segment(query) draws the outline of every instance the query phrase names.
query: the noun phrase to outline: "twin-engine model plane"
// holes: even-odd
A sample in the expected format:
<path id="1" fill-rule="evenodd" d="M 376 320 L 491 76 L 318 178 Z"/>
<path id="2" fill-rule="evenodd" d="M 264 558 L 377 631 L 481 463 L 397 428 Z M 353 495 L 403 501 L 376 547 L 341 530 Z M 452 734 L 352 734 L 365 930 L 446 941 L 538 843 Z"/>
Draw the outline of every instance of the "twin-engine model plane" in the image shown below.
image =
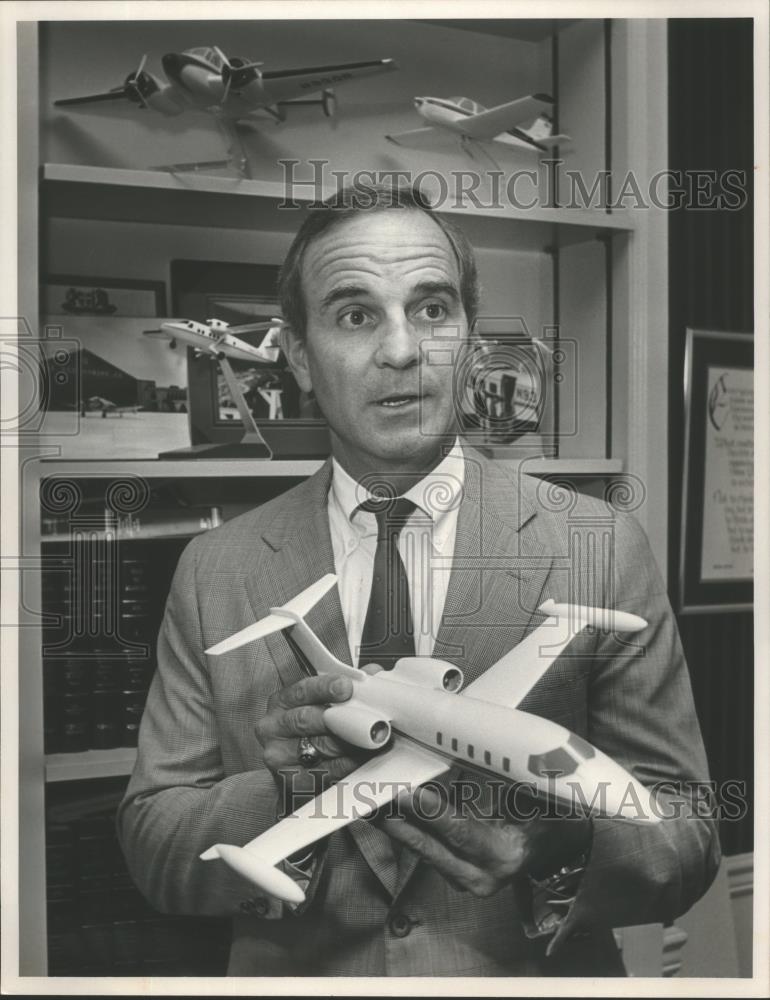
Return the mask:
<path id="1" fill-rule="evenodd" d="M 173 319 L 162 322 L 159 330 L 147 330 L 144 335 L 166 337 L 170 342 L 170 346 L 173 350 L 181 343 L 193 349 L 199 357 L 208 355 L 221 361 L 227 358 L 259 364 L 275 364 L 280 354 L 279 338 L 282 322 L 278 316 L 269 320 L 233 326 L 220 319 L 209 319 L 204 323 L 186 319 Z M 259 346 L 253 346 L 236 335 L 266 330 L 265 336 Z"/>
<path id="2" fill-rule="evenodd" d="M 229 58 L 216 46 L 194 48 L 178 53 L 166 53 L 161 59 L 166 83 L 145 69 L 149 55 L 143 56 L 137 68 L 129 73 L 122 84 L 106 92 L 56 100 L 55 107 L 70 107 L 127 101 L 142 109 L 155 111 L 167 117 L 176 116 L 191 110 L 203 110 L 215 116 L 230 143 L 231 152 L 237 147 L 241 153 L 238 165 L 241 173 L 248 175 L 248 160 L 235 127 L 236 122 L 250 119 L 254 112 L 265 112 L 279 122 L 285 121 L 287 107 L 311 104 L 319 105 L 326 116 L 331 117 L 337 108 L 334 87 L 365 77 L 397 69 L 397 64 L 389 58 L 284 70 L 262 70 L 263 63 L 233 56 Z M 177 164 L 177 168 L 194 165 Z"/>
<path id="3" fill-rule="evenodd" d="M 546 601 L 538 610 L 546 616 L 541 625 L 458 695 L 464 679 L 458 667 L 432 657 L 404 657 L 391 670 L 372 673 L 349 666 L 334 657 L 304 621 L 304 616 L 338 581 L 329 573 L 282 607 L 273 608 L 267 617 L 205 651 L 215 657 L 285 628 L 316 673 L 346 676 L 353 682 L 353 697 L 326 709 L 323 720 L 331 732 L 359 748 L 377 753 L 350 774 L 243 847 L 218 843 L 201 855 L 202 860 L 222 859 L 237 872 L 271 894 L 288 902 L 301 902 L 305 896 L 295 881 L 276 867 L 290 855 L 358 819 L 366 817 L 401 793 L 412 791 L 458 764 L 485 774 L 528 785 L 544 795 L 609 817 L 643 823 L 658 823 L 649 790 L 610 757 L 561 725 L 521 710 L 517 707 L 570 641 L 586 627 L 633 633 L 647 626 L 645 620 L 630 613 Z"/>
<path id="4" fill-rule="evenodd" d="M 458 135 L 465 150 L 472 156 L 471 143 L 493 142 L 534 151 L 545 152 L 559 142 L 569 140 L 567 135 L 553 135 L 551 113 L 554 99 L 544 94 L 534 94 L 489 109 L 466 97 L 439 98 L 433 97 L 414 97 L 415 110 L 430 124 L 426 127 L 385 136 L 393 143 L 420 148 L 430 148 L 443 130 Z"/>

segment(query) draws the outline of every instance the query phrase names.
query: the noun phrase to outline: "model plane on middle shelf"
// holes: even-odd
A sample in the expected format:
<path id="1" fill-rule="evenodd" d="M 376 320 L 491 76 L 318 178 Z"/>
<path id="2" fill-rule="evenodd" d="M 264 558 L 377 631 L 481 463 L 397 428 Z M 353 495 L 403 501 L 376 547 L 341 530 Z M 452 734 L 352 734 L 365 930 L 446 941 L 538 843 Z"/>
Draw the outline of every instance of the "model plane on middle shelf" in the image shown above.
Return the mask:
<path id="1" fill-rule="evenodd" d="M 279 340 L 282 321 L 278 316 L 267 320 L 232 326 L 220 319 L 209 319 L 204 323 L 187 319 L 170 319 L 161 323 L 160 329 L 143 331 L 146 336 L 163 336 L 169 338 L 172 350 L 180 342 L 193 349 L 196 358 L 208 358 L 217 363 L 224 377 L 232 400 L 237 409 L 245 431 L 239 443 L 243 455 L 256 458 L 272 458 L 272 453 L 256 423 L 241 386 L 229 360 L 245 361 L 252 364 L 275 365 L 278 361 L 281 351 Z M 232 457 L 230 445 L 209 444 L 205 446 L 206 457 Z M 258 346 L 250 345 L 235 335 L 266 330 L 265 336 Z M 166 453 L 166 457 L 190 457 L 204 454 L 204 446 L 200 446 L 197 451 L 186 449 L 176 453 Z M 274 415 L 277 415 L 278 393 L 273 393 Z"/>
<path id="2" fill-rule="evenodd" d="M 466 97 L 439 98 L 433 97 L 414 97 L 414 106 L 420 116 L 430 123 L 427 127 L 386 135 L 387 139 L 396 144 L 418 148 L 431 148 L 444 130 L 459 136 L 465 151 L 471 155 L 471 143 L 492 142 L 533 151 L 546 152 L 553 146 L 570 138 L 565 135 L 554 135 L 551 115 L 554 103 L 550 96 L 537 93 L 489 109 Z"/>
<path id="3" fill-rule="evenodd" d="M 279 337 L 282 321 L 278 316 L 268 320 L 233 326 L 220 319 L 209 319 L 204 323 L 187 319 L 172 319 L 162 322 L 159 329 L 143 331 L 146 336 L 164 337 L 168 339 L 173 350 L 179 342 L 193 349 L 199 357 L 208 355 L 219 360 L 226 358 L 253 363 L 276 364 L 280 355 Z M 266 331 L 264 338 L 257 347 L 241 339 L 239 334 Z"/>

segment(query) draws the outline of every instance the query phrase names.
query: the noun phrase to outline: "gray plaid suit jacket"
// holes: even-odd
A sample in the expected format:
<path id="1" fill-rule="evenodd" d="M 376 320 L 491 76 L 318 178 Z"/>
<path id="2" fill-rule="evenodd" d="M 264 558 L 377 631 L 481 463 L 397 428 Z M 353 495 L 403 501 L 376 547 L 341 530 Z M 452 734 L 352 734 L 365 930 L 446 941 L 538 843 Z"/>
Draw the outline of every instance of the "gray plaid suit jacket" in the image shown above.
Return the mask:
<path id="1" fill-rule="evenodd" d="M 137 763 L 118 816 L 119 833 L 132 876 L 154 906 L 165 912 L 233 916 L 230 975 L 623 975 L 610 928 L 670 919 L 686 910 L 708 888 L 719 862 L 718 841 L 712 819 L 673 813 L 696 796 L 668 790 L 671 818 L 649 827 L 596 819 L 590 860 L 552 957 L 545 958 L 545 940 L 529 938 L 524 929 L 531 897 L 525 878 L 484 899 L 456 891 L 436 871 L 404 849 L 398 862 L 389 839 L 374 822 L 359 821 L 331 837 L 320 854 L 305 903 L 293 913 L 254 894 L 254 889 L 222 864 L 200 861 L 198 855 L 215 842 L 245 843 L 274 824 L 279 798 L 253 729 L 273 691 L 303 676 L 284 636 L 279 633 L 207 663 L 203 650 L 268 613 L 334 568 L 326 506 L 331 462 L 286 494 L 190 542 L 178 565 L 159 638 L 158 665 L 143 718 Z M 469 683 L 515 645 L 541 620 L 536 607 L 548 598 L 621 608 L 645 617 L 650 625 L 625 646 L 617 636 L 583 633 L 531 691 L 521 707 L 565 725 L 617 759 L 645 784 L 706 781 L 707 766 L 674 617 L 644 534 L 633 519 L 601 503 L 507 471 L 474 452 L 466 451 L 466 480 L 444 618 L 433 654 L 460 665 Z M 308 615 L 308 622 L 337 657 L 350 662 L 343 618 L 336 588 Z"/>

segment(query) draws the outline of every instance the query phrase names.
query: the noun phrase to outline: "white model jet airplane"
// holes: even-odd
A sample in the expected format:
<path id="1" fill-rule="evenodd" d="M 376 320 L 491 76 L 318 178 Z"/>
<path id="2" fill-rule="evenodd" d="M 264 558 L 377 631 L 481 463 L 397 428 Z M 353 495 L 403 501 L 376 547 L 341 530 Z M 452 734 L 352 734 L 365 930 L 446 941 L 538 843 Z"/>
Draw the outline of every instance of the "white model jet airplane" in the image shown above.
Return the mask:
<path id="1" fill-rule="evenodd" d="M 413 790 L 450 769 L 454 763 L 515 782 L 527 783 L 543 794 L 573 804 L 580 799 L 601 814 L 640 823 L 658 823 L 649 792 L 621 766 L 585 740 L 556 723 L 516 708 L 569 642 L 586 627 L 635 632 L 647 626 L 644 619 L 625 612 L 546 602 L 538 609 L 547 616 L 542 624 L 458 696 L 463 680 L 461 671 L 447 662 L 428 657 L 400 658 L 393 670 L 370 673 L 350 667 L 333 656 L 302 618 L 338 581 L 330 573 L 265 618 L 205 651 L 211 656 L 217 656 L 282 629 L 291 629 L 291 638 L 317 673 L 349 676 L 355 688 L 351 700 L 326 708 L 323 721 L 335 735 L 365 750 L 380 751 L 351 774 L 242 847 L 218 843 L 201 855 L 202 860 L 222 859 L 237 872 L 274 896 L 289 902 L 301 902 L 305 896 L 295 881 L 276 867 L 283 859 L 356 820 L 367 816 L 400 793 Z"/>
<path id="2" fill-rule="evenodd" d="M 248 160 L 235 127 L 236 122 L 249 118 L 254 112 L 264 111 L 280 123 L 286 119 L 286 108 L 295 105 L 318 104 L 329 118 L 336 110 L 336 99 L 333 87 L 364 77 L 397 69 L 397 64 L 390 58 L 284 70 L 262 71 L 263 63 L 236 57 L 228 57 L 215 45 L 162 55 L 161 62 L 167 82 L 162 81 L 145 69 L 149 55 L 143 56 L 136 70 L 129 73 L 122 84 L 106 92 L 80 97 L 65 98 L 54 101 L 56 107 L 73 107 L 105 102 L 128 101 L 142 109 L 148 109 L 166 116 L 176 116 L 190 110 L 203 110 L 215 116 L 230 143 L 231 150 L 240 149 L 239 170 L 248 173 Z M 307 97 L 320 92 L 320 98 Z"/>
<path id="3" fill-rule="evenodd" d="M 549 114 L 554 102 L 547 94 L 535 94 L 488 109 L 467 97 L 440 98 L 430 97 L 414 97 L 414 106 L 418 113 L 431 124 L 426 127 L 385 136 L 387 139 L 397 144 L 422 148 L 433 146 L 442 129 L 459 136 L 466 151 L 470 153 L 469 145 L 473 142 L 494 142 L 525 149 L 545 152 L 558 142 L 568 140 L 569 136 L 552 134 L 552 122 Z"/>
<path id="4" fill-rule="evenodd" d="M 233 326 L 222 320 L 214 318 L 202 323 L 193 320 L 175 319 L 162 322 L 159 330 L 144 330 L 146 336 L 162 336 L 170 339 L 170 348 L 175 349 L 180 341 L 194 350 L 196 358 L 207 357 L 219 364 L 231 397 L 237 408 L 245 432 L 239 443 L 244 446 L 253 446 L 256 450 L 254 457 L 272 457 L 272 451 L 259 430 L 229 359 L 264 365 L 277 363 L 281 350 L 279 340 L 282 321 L 278 316 L 268 320 Z M 267 330 L 261 344 L 255 347 L 234 335 Z M 278 396 L 271 404 L 276 414 Z M 217 448 L 211 446 L 208 453 L 213 456 Z"/>
<path id="5" fill-rule="evenodd" d="M 180 342 L 190 347 L 200 355 L 210 355 L 220 361 L 227 358 L 254 363 L 275 364 L 280 354 L 279 336 L 282 322 L 280 318 L 274 317 L 269 320 L 235 326 L 230 326 L 227 322 L 214 318 L 203 323 L 185 319 L 173 319 L 162 322 L 159 330 L 144 330 L 146 336 L 163 336 L 170 340 L 170 348 L 175 349 Z M 265 330 L 266 334 L 259 346 L 254 346 L 240 339 L 236 334 L 241 334 Z"/>

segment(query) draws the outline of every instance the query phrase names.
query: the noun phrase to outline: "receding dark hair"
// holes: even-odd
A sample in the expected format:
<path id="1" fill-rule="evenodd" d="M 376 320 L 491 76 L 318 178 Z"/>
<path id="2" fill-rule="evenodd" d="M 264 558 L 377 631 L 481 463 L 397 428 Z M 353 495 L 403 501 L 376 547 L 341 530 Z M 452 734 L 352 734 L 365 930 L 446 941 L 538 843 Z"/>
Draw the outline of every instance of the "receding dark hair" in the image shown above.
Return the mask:
<path id="1" fill-rule="evenodd" d="M 476 317 L 479 299 L 479 286 L 476 262 L 472 247 L 463 232 L 440 214 L 434 212 L 430 203 L 419 188 L 410 185 L 366 184 L 357 183 L 341 189 L 321 204 L 311 206 L 292 243 L 281 269 L 278 281 L 278 295 L 284 321 L 291 325 L 297 335 L 305 338 L 307 319 L 301 280 L 303 256 L 308 246 L 319 236 L 350 218 L 366 211 L 405 209 L 420 211 L 429 216 L 447 237 L 458 265 L 461 302 L 470 326 Z"/>

